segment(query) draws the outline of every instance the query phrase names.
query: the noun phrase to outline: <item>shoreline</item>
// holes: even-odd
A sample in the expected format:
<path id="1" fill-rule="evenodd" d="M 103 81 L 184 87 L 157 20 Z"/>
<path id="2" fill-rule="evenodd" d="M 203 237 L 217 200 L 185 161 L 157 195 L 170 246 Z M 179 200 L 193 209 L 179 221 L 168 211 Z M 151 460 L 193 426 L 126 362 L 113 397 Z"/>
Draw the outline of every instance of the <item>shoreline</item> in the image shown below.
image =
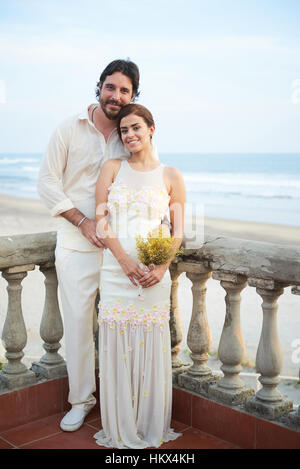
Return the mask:
<path id="1" fill-rule="evenodd" d="M 2 222 L 0 225 L 0 236 L 4 236 L 18 234 L 25 234 L 50 231 L 56 230 L 56 219 L 52 217 L 47 209 L 40 200 L 22 198 L 0 193 L 0 214 Z M 217 218 L 204 217 L 204 236 L 220 236 L 240 238 L 277 244 L 292 245 L 299 245 L 300 241 L 300 227 L 294 226 L 245 221 Z"/>

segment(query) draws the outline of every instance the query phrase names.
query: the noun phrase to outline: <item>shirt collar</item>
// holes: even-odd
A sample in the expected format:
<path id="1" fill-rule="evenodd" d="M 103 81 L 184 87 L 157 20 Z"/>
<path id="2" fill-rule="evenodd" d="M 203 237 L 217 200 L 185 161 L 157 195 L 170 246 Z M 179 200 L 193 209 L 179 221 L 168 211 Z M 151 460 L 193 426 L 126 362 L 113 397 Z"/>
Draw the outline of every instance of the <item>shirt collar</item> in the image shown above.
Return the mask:
<path id="1" fill-rule="evenodd" d="M 85 120 L 85 119 L 89 121 L 89 119 L 88 110 L 91 105 L 92 104 L 88 105 L 78 116 L 78 119 L 81 120 Z"/>
<path id="2" fill-rule="evenodd" d="M 90 121 L 88 112 L 88 108 L 89 110 L 90 106 L 92 106 L 96 105 L 96 103 L 95 103 L 88 105 L 87 108 L 86 108 L 78 115 L 78 119 L 81 120 L 87 120 L 94 128 L 94 124 Z M 117 129 L 115 127 L 112 131 L 112 135 L 113 134 L 117 133 Z"/>

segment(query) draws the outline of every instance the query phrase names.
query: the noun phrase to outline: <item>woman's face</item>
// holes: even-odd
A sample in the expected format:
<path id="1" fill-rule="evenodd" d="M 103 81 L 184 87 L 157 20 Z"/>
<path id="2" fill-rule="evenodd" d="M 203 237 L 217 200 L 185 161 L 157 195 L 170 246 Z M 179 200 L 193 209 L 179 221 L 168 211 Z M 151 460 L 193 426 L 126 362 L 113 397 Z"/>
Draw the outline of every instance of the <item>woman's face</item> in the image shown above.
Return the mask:
<path id="1" fill-rule="evenodd" d="M 151 138 L 155 130 L 154 126 L 148 127 L 146 123 L 143 118 L 134 114 L 130 114 L 122 119 L 120 123 L 120 128 L 122 141 L 124 145 L 129 152 L 134 153 L 144 150 L 151 146 Z"/>

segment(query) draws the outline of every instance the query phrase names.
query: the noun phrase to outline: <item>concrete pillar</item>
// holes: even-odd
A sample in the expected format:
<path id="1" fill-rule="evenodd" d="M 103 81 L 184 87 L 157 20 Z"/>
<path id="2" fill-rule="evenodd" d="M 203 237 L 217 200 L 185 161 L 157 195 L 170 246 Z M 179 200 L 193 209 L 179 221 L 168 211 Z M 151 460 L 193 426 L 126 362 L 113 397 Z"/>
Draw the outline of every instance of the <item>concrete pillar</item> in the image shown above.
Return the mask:
<path id="1" fill-rule="evenodd" d="M 0 380 L 2 388 L 11 390 L 36 383 L 36 375 L 24 365 L 21 361 L 24 355 L 23 350 L 27 342 L 27 334 L 22 311 L 21 297 L 22 293 L 22 287 L 21 283 L 26 276 L 28 271 L 34 269 L 35 265 L 25 265 L 23 266 L 11 267 L 3 270 L 2 274 L 8 283 L 7 289 L 8 295 L 8 305 L 7 314 L 2 333 L 2 342 L 6 352 L 7 363 L 0 372 Z"/>
<path id="2" fill-rule="evenodd" d="M 192 312 L 187 338 L 187 344 L 191 352 L 191 358 L 193 363 L 184 374 L 179 375 L 178 379 L 178 383 L 184 387 L 193 391 L 201 393 L 207 393 L 209 383 L 216 380 L 212 373 L 211 369 L 206 364 L 209 357 L 208 353 L 211 347 L 212 341 L 211 334 L 206 311 L 206 283 L 211 275 L 210 269 L 201 264 L 193 264 L 185 263 L 186 275 L 192 282 L 193 305 Z"/>
<path id="3" fill-rule="evenodd" d="M 213 272 L 213 278 L 221 281 L 221 286 L 225 289 L 226 293 L 225 301 L 226 305 L 226 311 L 225 320 L 219 344 L 218 356 L 222 363 L 221 369 L 224 375 L 217 383 L 209 388 L 209 396 L 210 396 L 231 405 L 240 404 L 247 398 L 254 394 L 254 390 L 246 388 L 245 384 L 238 374 L 242 371 L 242 362 L 245 356 L 245 347 L 240 322 L 240 306 L 241 298 L 240 294 L 247 284 L 247 280 L 245 276 L 220 272 Z"/>
<path id="4" fill-rule="evenodd" d="M 175 266 L 170 265 L 170 274 L 172 282 L 171 288 L 170 307 L 170 326 L 171 342 L 172 364 L 172 370 L 182 367 L 184 364 L 178 356 L 180 349 L 180 345 L 184 337 L 183 326 L 178 305 L 178 278 L 182 272 L 178 271 Z"/>
<path id="5" fill-rule="evenodd" d="M 284 399 L 277 387 L 280 381 L 279 377 L 282 366 L 282 353 L 277 328 L 277 311 L 278 307 L 277 300 L 284 290 L 283 285 L 271 280 L 264 280 L 253 278 L 248 279 L 250 286 L 255 286 L 257 292 L 263 299 L 262 305 L 263 319 L 261 334 L 256 357 L 256 370 L 260 375 L 259 380 L 262 386 L 257 392 L 255 396 L 246 401 L 246 410 L 255 411 L 271 419 L 277 418 L 293 409 L 293 403 Z"/>
<path id="6" fill-rule="evenodd" d="M 45 278 L 45 300 L 43 313 L 40 328 L 40 335 L 44 342 L 43 347 L 46 352 L 41 358 L 39 362 L 32 363 L 32 370 L 38 375 L 49 379 L 64 376 L 67 374 L 65 361 L 58 352 L 59 348 L 61 347 L 60 342 L 63 336 L 63 324 L 59 307 L 57 293 L 58 285 L 55 267 L 53 263 L 48 263 L 50 264 L 41 265 L 40 270 L 43 274 Z"/>

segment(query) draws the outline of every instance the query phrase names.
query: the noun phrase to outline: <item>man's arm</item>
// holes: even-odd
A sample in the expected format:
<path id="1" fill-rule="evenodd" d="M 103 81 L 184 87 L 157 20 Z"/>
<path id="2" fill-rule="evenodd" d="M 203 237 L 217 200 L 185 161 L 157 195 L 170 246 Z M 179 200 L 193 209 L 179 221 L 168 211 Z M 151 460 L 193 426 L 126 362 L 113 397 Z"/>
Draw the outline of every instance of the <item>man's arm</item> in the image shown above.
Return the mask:
<path id="1" fill-rule="evenodd" d="M 61 216 L 78 228 L 85 237 L 94 245 L 99 248 L 104 247 L 102 243 L 96 236 L 96 220 L 84 219 L 85 215 L 76 208 L 73 203 L 65 194 L 63 188 L 62 180 L 68 157 L 68 139 L 66 135 L 63 137 L 59 128 L 54 132 L 50 140 L 40 168 L 37 188 L 41 199 L 49 209 L 52 216 Z M 77 226 L 80 222 L 80 227 Z"/>
<path id="2" fill-rule="evenodd" d="M 52 216 L 57 216 L 67 210 L 74 208 L 72 201 L 66 197 L 63 188 L 62 180 L 64 171 L 67 163 L 68 153 L 66 144 L 62 137 L 60 130 L 56 129 L 50 140 L 42 161 L 39 173 L 37 188 L 41 199 L 49 209 Z"/>

